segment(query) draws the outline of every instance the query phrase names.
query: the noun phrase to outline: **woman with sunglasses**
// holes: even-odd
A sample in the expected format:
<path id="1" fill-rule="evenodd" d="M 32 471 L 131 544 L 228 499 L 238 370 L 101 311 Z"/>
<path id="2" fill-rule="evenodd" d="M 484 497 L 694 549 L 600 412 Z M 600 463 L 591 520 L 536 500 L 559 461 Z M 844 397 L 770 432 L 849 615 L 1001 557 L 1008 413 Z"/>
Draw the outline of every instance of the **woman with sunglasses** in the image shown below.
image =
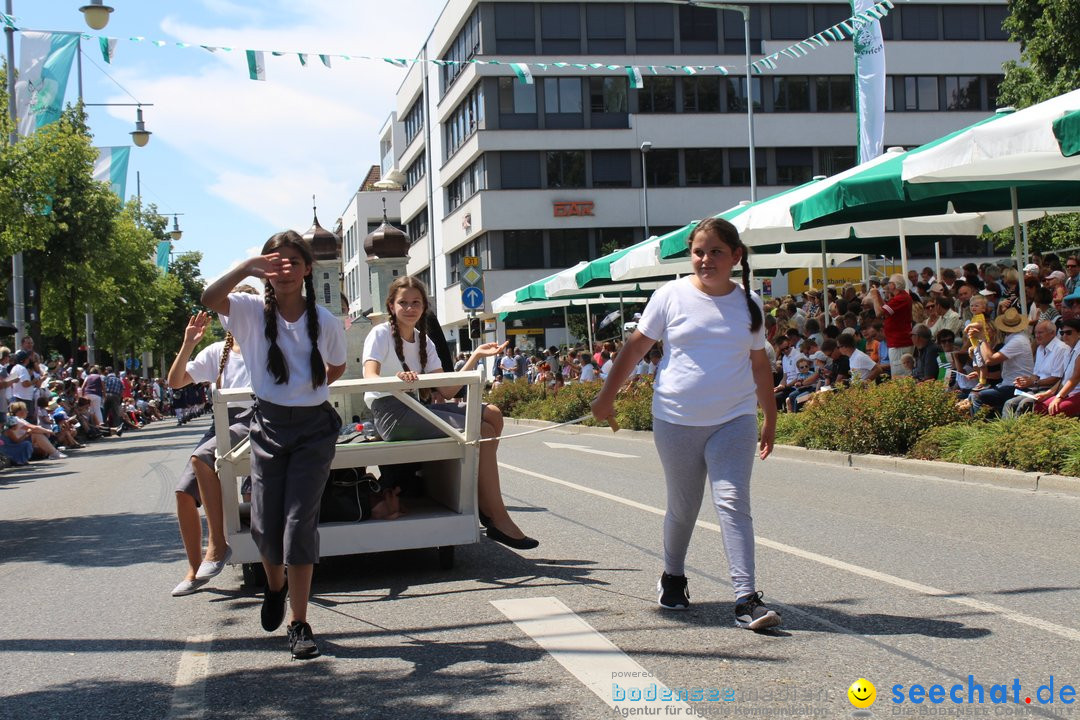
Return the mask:
<path id="1" fill-rule="evenodd" d="M 1063 380 L 1050 389 L 1038 395 L 1034 409 L 1036 413 L 1053 415 L 1080 416 L 1080 341 L 1080 315 L 1062 319 L 1059 333 L 1062 339 L 1071 349 L 1065 368 L 1065 375 Z"/>

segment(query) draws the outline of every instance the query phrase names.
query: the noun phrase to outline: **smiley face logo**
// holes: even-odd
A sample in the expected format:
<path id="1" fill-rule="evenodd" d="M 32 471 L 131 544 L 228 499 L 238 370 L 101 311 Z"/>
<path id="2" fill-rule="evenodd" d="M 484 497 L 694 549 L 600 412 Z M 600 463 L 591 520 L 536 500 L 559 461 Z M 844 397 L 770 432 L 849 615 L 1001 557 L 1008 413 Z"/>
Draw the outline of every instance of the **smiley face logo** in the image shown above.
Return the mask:
<path id="1" fill-rule="evenodd" d="M 876 701 L 876 689 L 874 685 L 864 678 L 860 678 L 848 688 L 848 696 L 849 700 L 853 706 L 860 709 L 864 709 L 869 707 Z"/>

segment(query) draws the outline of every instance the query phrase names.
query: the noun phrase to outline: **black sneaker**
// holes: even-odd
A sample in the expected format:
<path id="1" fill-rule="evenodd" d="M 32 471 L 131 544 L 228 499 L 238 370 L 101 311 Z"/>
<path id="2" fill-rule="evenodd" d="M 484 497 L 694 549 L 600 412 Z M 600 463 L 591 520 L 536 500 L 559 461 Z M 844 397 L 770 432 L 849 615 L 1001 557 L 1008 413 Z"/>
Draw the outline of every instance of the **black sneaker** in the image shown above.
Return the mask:
<path id="1" fill-rule="evenodd" d="M 271 591 L 268 584 L 264 589 L 264 596 L 261 611 L 262 628 L 268 632 L 272 632 L 280 627 L 285 617 L 285 608 L 288 591 L 288 585 L 287 581 L 279 591 Z"/>
<path id="2" fill-rule="evenodd" d="M 297 621 L 293 621 L 288 627 L 288 637 L 293 659 L 309 659 L 319 656 L 319 650 L 313 638 L 313 634 L 309 624 L 305 622 Z"/>
<path id="3" fill-rule="evenodd" d="M 760 591 L 744 597 L 737 601 L 735 608 L 735 623 L 737 627 L 758 631 L 768 628 L 778 626 L 782 623 L 780 615 L 763 604 L 761 600 L 762 595 Z"/>
<path id="4" fill-rule="evenodd" d="M 687 610 L 690 603 L 686 577 L 670 575 L 664 571 L 657 584 L 658 603 L 662 608 L 670 610 Z"/>

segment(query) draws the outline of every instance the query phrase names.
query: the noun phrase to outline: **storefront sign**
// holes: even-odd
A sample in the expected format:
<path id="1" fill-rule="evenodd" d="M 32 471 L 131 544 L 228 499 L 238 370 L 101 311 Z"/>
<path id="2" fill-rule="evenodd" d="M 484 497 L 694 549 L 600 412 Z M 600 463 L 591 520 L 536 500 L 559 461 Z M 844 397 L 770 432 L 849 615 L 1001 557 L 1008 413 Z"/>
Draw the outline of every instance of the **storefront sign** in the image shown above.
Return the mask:
<path id="1" fill-rule="evenodd" d="M 553 205 L 555 217 L 586 216 L 593 216 L 594 205 L 594 201 L 555 201 Z"/>

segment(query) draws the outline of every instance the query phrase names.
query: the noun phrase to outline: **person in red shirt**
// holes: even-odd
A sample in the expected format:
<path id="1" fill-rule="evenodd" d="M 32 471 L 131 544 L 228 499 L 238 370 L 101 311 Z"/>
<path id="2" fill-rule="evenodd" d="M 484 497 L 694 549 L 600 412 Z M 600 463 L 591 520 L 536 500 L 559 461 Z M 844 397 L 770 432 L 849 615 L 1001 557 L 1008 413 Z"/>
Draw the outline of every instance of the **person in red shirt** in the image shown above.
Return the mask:
<path id="1" fill-rule="evenodd" d="M 878 288 L 871 289 L 870 298 L 876 314 L 883 319 L 884 338 L 887 346 L 892 377 L 910 376 L 910 372 L 901 361 L 904 354 L 913 353 L 914 348 L 911 337 L 912 323 L 912 298 L 905 288 L 905 277 L 900 274 L 893 274 L 885 288 L 887 299 L 883 300 Z"/>

